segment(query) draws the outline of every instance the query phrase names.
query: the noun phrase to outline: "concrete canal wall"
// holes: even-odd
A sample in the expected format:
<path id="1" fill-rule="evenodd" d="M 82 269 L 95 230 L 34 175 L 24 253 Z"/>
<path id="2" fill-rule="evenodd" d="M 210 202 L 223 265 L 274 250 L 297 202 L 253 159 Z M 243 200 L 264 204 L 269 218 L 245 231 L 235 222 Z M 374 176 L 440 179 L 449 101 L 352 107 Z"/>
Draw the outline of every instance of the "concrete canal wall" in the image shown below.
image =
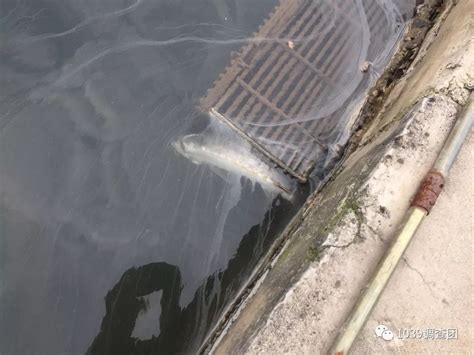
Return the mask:
<path id="1" fill-rule="evenodd" d="M 428 7 L 437 3 L 428 1 L 420 11 L 423 16 L 415 19 L 388 71 L 380 78 L 357 119 L 360 128 L 353 138 L 350 155 L 343 162 L 336 175 L 321 192 L 314 195 L 287 231 L 275 253 L 261 269 L 203 351 L 219 354 L 318 354 L 326 351 L 391 239 L 420 181 L 431 166 L 453 123 L 465 104 L 473 88 L 474 72 L 474 1 L 460 0 L 456 2 L 447 1 L 433 24 L 428 24 Z M 473 340 L 472 296 L 473 287 L 472 264 L 472 240 L 473 170 L 472 157 L 473 139 L 471 134 L 448 181 L 447 189 L 415 239 L 381 301 L 354 348 L 354 353 L 411 352 L 445 351 L 467 353 L 474 347 Z M 399 339 L 387 342 L 374 336 L 374 327 L 381 323 L 395 329 L 457 328 L 458 339 L 449 342 L 437 341 L 427 342 Z M 423 42 L 414 43 L 417 36 L 425 37 L 427 27 L 431 28 Z"/>

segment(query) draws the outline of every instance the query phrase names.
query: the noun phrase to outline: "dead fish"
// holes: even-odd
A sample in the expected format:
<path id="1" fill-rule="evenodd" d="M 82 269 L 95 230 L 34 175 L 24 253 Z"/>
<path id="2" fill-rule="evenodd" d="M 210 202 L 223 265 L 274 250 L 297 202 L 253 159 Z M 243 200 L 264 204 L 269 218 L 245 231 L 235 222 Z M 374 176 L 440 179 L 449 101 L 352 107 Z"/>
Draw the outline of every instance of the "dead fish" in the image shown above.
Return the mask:
<path id="1" fill-rule="evenodd" d="M 277 170 L 273 169 L 255 155 L 251 153 L 250 147 L 245 145 L 245 141 L 241 146 L 228 142 L 224 136 L 219 139 L 205 134 L 185 135 L 171 144 L 178 153 L 198 165 L 204 164 L 210 166 L 218 174 L 222 176 L 216 169 L 237 175 L 244 176 L 253 182 L 258 182 L 265 191 L 276 192 L 281 193 L 284 198 L 290 199 L 293 194 L 294 187 L 294 183 L 289 177 L 284 175 Z"/>

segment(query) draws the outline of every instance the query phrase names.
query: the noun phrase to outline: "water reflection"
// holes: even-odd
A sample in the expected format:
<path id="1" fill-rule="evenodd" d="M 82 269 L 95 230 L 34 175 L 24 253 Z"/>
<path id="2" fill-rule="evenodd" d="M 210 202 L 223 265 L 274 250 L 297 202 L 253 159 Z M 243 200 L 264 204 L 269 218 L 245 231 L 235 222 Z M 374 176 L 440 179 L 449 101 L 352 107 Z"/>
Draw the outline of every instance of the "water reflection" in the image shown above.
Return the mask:
<path id="1" fill-rule="evenodd" d="M 174 265 L 176 281 L 176 290 L 149 282 L 148 288 L 162 289 L 160 308 L 156 308 L 159 292 L 133 302 L 151 307 L 147 319 L 143 309 L 136 328 L 130 327 L 128 336 L 167 338 L 169 349 L 196 346 L 225 304 L 229 301 L 271 241 L 273 234 L 287 222 L 296 207 L 267 193 L 244 178 L 224 179 L 204 165 L 196 165 L 176 153 L 170 144 L 181 135 L 203 132 L 209 124 L 209 118 L 196 109 L 199 100 L 230 60 L 231 51 L 240 47 L 277 2 L 266 0 L 250 7 L 250 1 L 156 1 L 104 0 L 74 1 L 1 0 L 1 8 L 0 87 L 0 241 L 1 245 L 0 328 L 0 352 L 8 354 L 80 354 L 101 344 L 101 319 L 109 312 L 103 300 L 106 294 L 112 297 L 113 287 L 137 271 L 157 273 L 152 265 Z M 131 306 L 114 311 L 109 325 L 120 330 L 122 319 L 138 316 Z M 170 332 L 177 324 L 186 325 L 183 330 Z M 188 332 L 187 342 L 182 342 L 181 332 Z M 112 344 L 122 342 L 113 332 Z M 280 214 L 278 223 L 272 223 L 276 212 Z"/>
<path id="2" fill-rule="evenodd" d="M 302 188 L 290 200 L 279 197 L 238 174 L 222 174 L 204 164 L 197 165 L 174 151 L 172 144 L 179 137 L 205 132 L 210 126 L 209 117 L 195 107 L 232 58 L 231 53 L 250 41 L 275 43 L 276 38 L 253 38 L 252 34 L 277 4 L 278 0 L 0 0 L 0 354 L 112 354 L 193 352 L 247 277 L 261 256 L 298 209 L 308 192 Z"/>
<path id="3" fill-rule="evenodd" d="M 266 215 L 262 224 L 253 226 L 243 238 L 234 257 L 231 258 L 226 268 L 209 276 L 197 290 L 188 304 L 184 306 L 179 304 L 184 286 L 180 268 L 163 262 L 156 262 L 128 269 L 105 297 L 105 313 L 98 333 L 88 350 L 88 354 L 153 354 L 196 353 L 203 338 L 214 324 L 232 295 L 236 293 L 248 275 L 241 270 L 251 270 L 256 264 L 256 257 L 269 247 L 271 242 L 271 238 L 261 239 L 261 235 L 272 235 L 282 228 L 288 221 L 289 203 L 285 201 L 279 206 L 275 205 Z M 148 336 L 137 335 L 137 325 L 146 317 L 148 322 L 147 330 L 160 330 Z M 154 310 L 150 305 L 150 296 L 155 297 Z M 146 316 L 157 312 L 156 308 L 160 308 L 159 317 Z M 159 304 L 155 300 L 159 296 Z"/>
<path id="4" fill-rule="evenodd" d="M 189 306 L 181 310 L 178 302 L 181 293 L 182 285 L 181 274 L 176 266 L 158 262 L 127 270 L 116 285 L 108 292 L 105 299 L 106 313 L 102 321 L 100 331 L 89 350 L 88 354 L 141 354 L 176 353 L 183 344 L 182 339 L 186 339 L 190 336 L 176 336 L 189 328 L 193 321 Z M 145 301 L 145 297 L 161 290 L 159 325 L 160 332 L 158 336 L 153 335 L 148 339 L 142 339 L 132 336 L 135 329 L 137 320 L 140 314 L 150 312 L 149 304 Z M 157 324 L 158 319 L 154 319 Z"/>

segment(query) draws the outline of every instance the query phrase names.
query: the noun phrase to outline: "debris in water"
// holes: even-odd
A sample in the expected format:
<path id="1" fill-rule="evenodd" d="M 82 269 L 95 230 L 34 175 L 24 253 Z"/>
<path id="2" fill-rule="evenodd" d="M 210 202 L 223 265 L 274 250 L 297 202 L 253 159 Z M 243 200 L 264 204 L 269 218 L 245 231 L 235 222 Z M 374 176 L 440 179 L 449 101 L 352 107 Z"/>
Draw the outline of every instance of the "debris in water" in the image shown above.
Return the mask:
<path id="1" fill-rule="evenodd" d="M 364 62 L 360 69 L 361 71 L 361 72 L 365 73 L 368 72 L 369 68 L 370 70 L 370 63 L 366 61 L 367 62 Z"/>

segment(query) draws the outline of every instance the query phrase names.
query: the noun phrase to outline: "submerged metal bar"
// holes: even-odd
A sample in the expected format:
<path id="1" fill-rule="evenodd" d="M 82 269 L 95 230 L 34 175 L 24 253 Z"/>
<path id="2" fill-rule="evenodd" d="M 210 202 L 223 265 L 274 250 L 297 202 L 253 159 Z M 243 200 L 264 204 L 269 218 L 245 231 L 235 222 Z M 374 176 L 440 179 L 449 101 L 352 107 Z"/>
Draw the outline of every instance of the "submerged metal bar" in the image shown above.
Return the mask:
<path id="1" fill-rule="evenodd" d="M 292 120 L 290 116 L 289 116 L 275 105 L 275 104 L 270 101 L 254 89 L 249 85 L 245 83 L 241 78 L 236 78 L 237 82 L 246 90 L 251 93 L 255 97 L 256 97 L 265 105 L 273 111 L 288 121 L 288 125 L 292 124 Z M 326 146 L 318 140 L 318 138 L 314 136 L 306 129 L 298 123 L 296 124 L 301 130 L 305 134 L 311 138 L 317 144 L 326 149 Z"/>
<path id="2" fill-rule="evenodd" d="M 327 75 L 316 67 L 294 49 L 289 48 L 288 46 L 283 43 L 279 41 L 278 44 L 288 53 L 302 63 L 319 77 L 324 80 L 325 83 L 331 86 L 335 87 L 336 85 Z"/>
<path id="3" fill-rule="evenodd" d="M 215 84 L 214 88 L 209 91 L 208 96 L 201 101 L 203 110 L 208 112 L 213 108 L 226 119 L 228 123 L 268 157 L 302 182 L 306 181 L 309 171 L 320 154 L 321 148 L 327 146 L 320 139 L 317 133 L 307 129 L 303 124 L 292 122 L 293 110 L 288 111 L 294 95 L 307 102 L 317 92 L 304 90 L 310 74 L 322 78 L 321 85 L 326 85 L 331 88 L 335 85 L 325 73 L 318 69 L 309 61 L 304 62 L 300 57 L 284 46 L 285 40 L 298 39 L 301 35 L 310 37 L 319 34 L 324 27 L 322 21 L 326 7 L 316 2 L 296 1 L 282 2 L 269 19 L 259 30 L 255 37 L 275 37 L 275 42 L 271 44 L 266 43 L 258 44 L 253 43 L 242 49 L 242 56 L 250 67 L 245 70 L 237 70 L 238 61 L 234 60 L 232 64 Z M 278 136 L 291 133 L 295 133 L 295 142 L 305 142 L 310 138 L 310 143 L 301 143 L 295 151 L 268 145 L 267 141 L 278 140 Z M 275 122 L 281 122 L 280 117 L 289 122 L 288 126 L 271 126 Z M 306 46 L 317 51 L 316 44 L 309 41 Z M 309 156 L 303 155 L 302 149 L 308 150 Z M 311 11 L 306 11 L 308 4 Z M 269 26 L 270 22 L 277 25 Z"/>
<path id="4" fill-rule="evenodd" d="M 273 159 L 267 152 L 265 148 L 253 142 L 252 138 L 250 137 L 238 127 L 230 120 L 228 119 L 217 110 L 214 108 L 209 109 L 209 114 L 213 117 L 229 125 L 233 129 L 239 133 L 245 139 L 250 143 L 254 143 L 254 145 L 257 150 L 266 157 L 270 159 Z M 297 178 L 301 182 L 306 182 L 305 177 L 301 176 L 295 171 L 289 170 L 289 172 Z M 283 165 L 283 162 L 276 161 L 279 165 Z"/>
<path id="5" fill-rule="evenodd" d="M 389 21 L 398 14 L 387 14 L 381 3 L 373 0 L 340 1 L 320 0 L 316 1 L 300 0 L 283 0 L 253 36 L 264 41 L 251 41 L 234 56 L 230 64 L 215 82 L 213 87 L 201 101 L 201 110 L 207 113 L 213 109 L 225 118 L 228 124 L 275 163 L 301 181 L 306 181 L 314 167 L 329 165 L 333 158 L 331 146 L 338 144 L 339 135 L 332 133 L 342 127 L 340 123 L 348 118 L 343 114 L 349 100 L 369 87 L 371 79 L 360 74 L 358 61 L 365 59 L 369 61 L 376 59 L 378 48 L 384 48 L 392 35 Z M 371 33 L 370 44 L 363 41 L 367 28 L 385 20 L 387 30 Z M 285 148 L 286 143 L 292 143 L 291 147 Z M 360 85 L 351 86 L 356 80 Z"/>

